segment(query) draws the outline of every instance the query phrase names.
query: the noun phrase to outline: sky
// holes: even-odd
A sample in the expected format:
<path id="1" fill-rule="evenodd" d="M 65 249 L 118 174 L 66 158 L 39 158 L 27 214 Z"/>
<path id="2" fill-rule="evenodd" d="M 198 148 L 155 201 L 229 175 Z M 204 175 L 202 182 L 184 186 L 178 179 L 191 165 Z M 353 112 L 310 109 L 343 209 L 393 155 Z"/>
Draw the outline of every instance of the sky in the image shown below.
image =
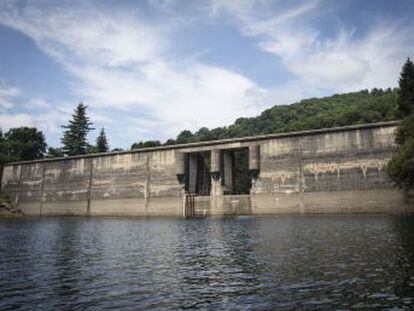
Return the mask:
<path id="1" fill-rule="evenodd" d="M 4 132 L 13 127 L 34 126 L 43 131 L 50 146 L 60 147 L 61 125 L 66 125 L 76 105 L 81 101 L 88 106 L 88 113 L 96 129 L 89 136 L 91 143 L 95 140 L 100 128 L 105 127 L 111 147 L 129 148 L 133 142 L 148 140 L 165 140 L 185 129 L 195 131 L 201 127 L 213 128 L 232 124 L 238 117 L 256 116 L 265 109 L 280 104 L 289 104 L 302 99 L 377 87 L 396 87 L 401 68 L 406 59 L 414 55 L 414 1 L 364 0 L 313 0 L 299 1 L 277 0 L 149 0 L 131 1 L 123 0 L 90 1 L 0 0 L 0 126 Z"/>

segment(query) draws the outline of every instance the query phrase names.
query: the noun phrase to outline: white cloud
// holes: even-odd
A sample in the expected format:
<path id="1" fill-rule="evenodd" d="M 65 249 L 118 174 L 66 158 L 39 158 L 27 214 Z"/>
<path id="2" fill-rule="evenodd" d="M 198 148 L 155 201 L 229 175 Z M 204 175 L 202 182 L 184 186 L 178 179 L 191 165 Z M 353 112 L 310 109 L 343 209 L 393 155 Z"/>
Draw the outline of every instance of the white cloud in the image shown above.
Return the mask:
<path id="1" fill-rule="evenodd" d="M 48 103 L 42 99 L 30 100 L 26 103 L 23 98 L 18 98 L 15 104 L 13 105 L 21 107 L 18 112 L 0 112 L 0 127 L 4 132 L 11 128 L 23 126 L 32 127 L 36 127 L 48 134 L 57 134 L 61 132 L 60 125 L 67 123 L 68 116 L 70 115 L 70 111 L 65 108 L 52 108 L 51 104 Z M 40 112 L 34 113 L 30 111 L 34 105 L 40 104 L 37 108 L 41 108 Z"/>
<path id="2" fill-rule="evenodd" d="M 278 57 L 289 71 L 296 76 L 296 85 L 302 89 L 311 88 L 316 93 L 320 90 L 325 90 L 329 92 L 358 90 L 366 88 L 395 86 L 402 63 L 414 47 L 414 28 L 412 24 L 397 24 L 384 21 L 373 20 L 370 28 L 364 33 L 358 32 L 356 28 L 348 28 L 338 23 L 333 25 L 331 31 L 337 34 L 329 36 L 321 34 L 317 23 L 324 15 L 329 5 L 325 2 L 314 0 L 297 3 L 293 2 L 287 3 L 282 1 L 277 10 L 270 10 L 268 1 L 247 1 L 223 2 L 219 0 L 214 0 L 210 9 L 215 15 L 230 14 L 235 20 L 237 26 L 243 34 L 255 38 L 259 47 L 264 51 L 271 53 Z"/>
<path id="3" fill-rule="evenodd" d="M 5 132 L 12 128 L 24 126 L 31 127 L 35 127 L 41 130 L 47 135 L 54 137 L 61 132 L 60 125 L 66 123 L 71 110 L 65 107 L 68 104 L 65 104 L 61 107 L 55 107 L 49 102 L 41 98 L 26 99 L 25 95 L 19 88 L 12 86 L 2 86 L 0 89 L 0 127 L 3 132 Z M 54 139 L 52 143 L 56 143 L 56 139 Z"/>
<path id="4" fill-rule="evenodd" d="M 15 98 L 21 95 L 21 91 L 19 88 L 13 87 L 1 86 L 0 84 L 0 112 L 5 111 L 14 107 L 15 106 L 14 102 L 13 102 Z"/>
<path id="5" fill-rule="evenodd" d="M 321 33 L 317 23 L 326 12 L 327 3 L 316 0 L 304 1 L 244 0 L 236 1 L 214 0 L 193 5 L 189 2 L 185 4 L 185 9 L 182 13 L 176 2 L 150 0 L 150 7 L 162 17 L 162 21 L 147 16 L 137 9 L 127 10 L 120 5 L 110 9 L 100 2 L 91 3 L 55 2 L 41 0 L 20 2 L 3 0 L 0 4 L 0 23 L 19 31 L 32 39 L 40 49 L 60 64 L 71 75 L 70 88 L 74 97 L 91 106 L 90 112 L 95 122 L 113 126 L 115 144 L 119 141 L 126 145 L 137 139 L 155 138 L 162 139 L 175 135 L 181 130 L 188 128 L 194 130 L 202 126 L 212 127 L 230 124 L 237 117 L 254 115 L 274 103 L 289 103 L 308 96 L 319 96 L 336 92 L 375 87 L 395 86 L 401 65 L 412 45 L 413 33 L 411 25 L 394 25 L 384 21 L 372 23 L 372 27 L 363 33 L 340 24 L 333 25 L 329 36 Z M 242 34 L 252 40 L 261 50 L 278 58 L 291 76 L 285 82 L 268 89 L 263 88 L 241 73 L 224 68 L 203 63 L 195 56 L 201 51 L 194 51 L 194 55 L 181 56 L 176 54 L 175 34 L 182 27 L 192 27 L 191 23 L 207 21 L 211 23 L 235 24 Z M 49 110 L 44 116 L 36 115 L 30 121 L 45 127 L 49 132 L 60 133 L 59 125 L 66 123 L 71 111 L 66 104 L 63 111 L 45 107 L 49 104 L 37 98 L 28 102 L 35 108 Z M 2 96 L 0 90 L 0 106 L 12 108 L 13 95 Z"/>
<path id="6" fill-rule="evenodd" d="M 26 107 L 30 109 L 37 108 L 51 108 L 51 104 L 49 103 L 45 100 L 41 98 L 31 98 L 26 105 Z"/>
<path id="7" fill-rule="evenodd" d="M 18 7 L 14 1 L 7 1 L 1 4 L 1 23 L 5 25 L 20 31 L 33 39 L 41 49 L 59 61 L 64 62 L 82 61 L 87 59 L 89 63 L 97 63 L 108 66 L 114 66 L 129 65 L 150 60 L 162 53 L 164 49 L 165 40 L 160 37 L 156 26 L 147 24 L 140 15 L 125 11 L 119 12 L 115 9 L 109 12 L 104 12 L 95 7 L 79 2 L 72 3 L 43 1 L 27 1 L 25 5 Z"/>
<path id="8" fill-rule="evenodd" d="M 223 68 L 207 65 L 194 60 L 182 58 L 178 59 L 169 55 L 171 47 L 171 29 L 175 27 L 167 21 L 161 26 L 153 25 L 138 11 L 127 12 L 119 10 L 109 11 L 102 7 L 74 6 L 70 5 L 50 6 L 28 1 L 26 6 L 18 7 L 10 3 L 3 6 L 0 15 L 1 23 L 20 31 L 34 40 L 40 49 L 62 64 L 74 78 L 70 86 L 74 95 L 82 99 L 93 108 L 116 108 L 137 115 L 143 112 L 157 125 L 155 129 L 161 138 L 173 137 L 181 130 L 187 127 L 194 130 L 201 126 L 213 127 L 230 123 L 239 116 L 257 114 L 262 107 L 267 92 L 243 75 Z M 152 128 L 140 118 L 142 127 Z"/>
<path id="9" fill-rule="evenodd" d="M 32 116 L 28 114 L 22 113 L 15 114 L 11 114 L 3 113 L 5 114 L 0 114 L 0 122 L 1 128 L 4 132 L 11 128 L 23 126 L 31 127 L 36 125 L 36 122 Z"/>

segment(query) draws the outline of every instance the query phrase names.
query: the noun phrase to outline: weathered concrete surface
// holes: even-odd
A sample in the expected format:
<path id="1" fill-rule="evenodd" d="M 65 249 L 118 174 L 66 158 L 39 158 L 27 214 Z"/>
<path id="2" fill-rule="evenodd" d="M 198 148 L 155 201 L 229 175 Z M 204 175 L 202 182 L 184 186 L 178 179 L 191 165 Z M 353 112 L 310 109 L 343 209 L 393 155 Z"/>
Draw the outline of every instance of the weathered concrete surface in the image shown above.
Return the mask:
<path id="1" fill-rule="evenodd" d="M 250 195 L 224 195 L 222 185 L 224 175 L 230 176 L 231 172 L 226 168 L 212 179 L 211 196 L 195 198 L 196 213 L 200 215 L 300 213 L 369 213 L 410 212 L 414 206 L 401 191 L 395 188 L 387 177 L 385 167 L 394 148 L 394 133 L 397 122 L 384 123 L 292 133 L 257 136 L 237 139 L 150 148 L 126 152 L 15 163 L 4 167 L 2 179 L 2 190 L 11 196 L 21 211 L 28 215 L 92 215 L 182 216 L 184 212 L 183 187 L 177 179 L 177 161 L 182 161 L 182 153 L 187 153 L 189 160 L 187 176 L 196 174 L 195 152 L 202 152 L 214 150 L 227 150 L 253 147 L 260 163 L 254 163 L 260 174 L 254 179 Z M 213 151 L 214 170 L 218 170 L 217 151 Z M 195 188 L 194 177 L 189 191 Z M 229 158 L 225 158 L 223 163 L 230 162 Z"/>

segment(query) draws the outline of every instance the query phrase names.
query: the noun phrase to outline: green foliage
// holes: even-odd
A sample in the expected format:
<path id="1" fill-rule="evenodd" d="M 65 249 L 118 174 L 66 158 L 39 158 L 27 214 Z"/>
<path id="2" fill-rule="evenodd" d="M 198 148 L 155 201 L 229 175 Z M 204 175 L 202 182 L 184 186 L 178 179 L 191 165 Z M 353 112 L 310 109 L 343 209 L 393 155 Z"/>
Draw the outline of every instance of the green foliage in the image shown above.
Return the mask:
<path id="1" fill-rule="evenodd" d="M 194 135 L 197 139 L 195 140 L 200 141 L 205 141 L 214 140 L 215 137 L 214 136 L 211 132 L 207 127 L 203 127 L 199 129 Z"/>
<path id="2" fill-rule="evenodd" d="M 49 147 L 47 152 L 46 157 L 51 158 L 58 157 L 62 157 L 64 156 L 64 152 L 63 152 L 62 148 L 59 148 Z"/>
<path id="3" fill-rule="evenodd" d="M 85 155 L 86 154 L 92 154 L 97 153 L 99 152 L 97 146 L 89 144 L 86 147 Z"/>
<path id="4" fill-rule="evenodd" d="M 170 138 L 171 139 L 169 139 L 163 144 L 166 145 L 175 145 L 176 143 L 176 141 L 175 140 Z"/>
<path id="5" fill-rule="evenodd" d="M 395 120 L 396 116 L 397 98 L 398 90 L 389 88 L 385 90 L 375 88 L 370 91 L 366 90 L 351 93 L 335 95 L 323 98 L 317 98 L 307 99 L 291 105 L 277 105 L 262 112 L 259 116 L 250 118 L 238 118 L 235 123 L 227 127 L 220 127 L 209 130 L 205 126 L 193 134 L 190 130 L 184 130 L 178 135 L 176 140 L 169 140 L 169 144 L 173 142 L 179 144 L 201 141 L 250 136 L 257 135 L 314 129 Z M 251 187 L 251 180 L 248 169 L 248 154 L 241 152 L 235 152 L 235 178 L 234 193 L 246 193 Z"/>
<path id="6" fill-rule="evenodd" d="M 188 130 L 185 130 L 180 133 L 179 134 L 176 139 L 176 143 L 179 144 L 188 143 L 197 141 L 197 139 L 192 132 Z"/>
<path id="7" fill-rule="evenodd" d="M 414 136 L 414 113 L 413 113 L 402 120 L 402 121 L 397 129 L 396 133 L 395 142 L 399 145 L 403 145 L 409 138 Z"/>
<path id="8" fill-rule="evenodd" d="M 0 130 L 0 165 L 1 165 L 10 161 L 9 155 L 8 152 L 7 142 L 5 138 L 1 129 Z"/>
<path id="9" fill-rule="evenodd" d="M 157 140 L 153 141 L 147 141 L 143 142 L 135 143 L 131 145 L 131 149 L 137 149 L 153 147 L 160 146 L 161 144 L 161 142 Z"/>
<path id="10" fill-rule="evenodd" d="M 86 113 L 87 106 L 80 102 L 76 108 L 68 125 L 61 127 L 66 129 L 63 134 L 61 141 L 63 145 L 63 150 L 65 154 L 70 156 L 86 154 L 88 151 L 87 135 L 90 131 L 95 129 L 91 127 L 92 123 Z"/>
<path id="11" fill-rule="evenodd" d="M 400 90 L 398 94 L 398 99 L 397 112 L 400 117 L 404 117 L 397 130 L 395 141 L 397 145 L 397 149 L 393 155 L 387 167 L 387 171 L 392 180 L 401 188 L 407 189 L 414 189 L 414 64 L 408 59 L 402 69 L 399 82 Z"/>
<path id="12" fill-rule="evenodd" d="M 384 90 L 375 88 L 370 92 L 366 90 L 350 93 L 335 95 L 329 97 L 308 99 L 289 105 L 277 105 L 262 112 L 259 116 L 250 118 L 238 118 L 235 123 L 227 127 L 219 127 L 210 130 L 204 127 L 200 129 L 194 134 L 187 130 L 183 131 L 177 136 L 176 143 L 186 143 L 199 141 L 241 137 L 265 134 L 333 127 L 393 120 L 397 119 L 395 113 L 397 105 L 398 89 L 393 90 L 389 89 Z"/>
<path id="13" fill-rule="evenodd" d="M 393 119 L 392 112 L 396 104 L 396 94 L 392 92 L 380 96 L 362 92 L 343 94 L 317 99 L 308 99 L 292 105 L 274 106 L 273 108 L 266 110 L 259 116 L 255 118 L 248 118 L 238 119 L 235 124 L 231 125 L 228 129 L 228 136 L 235 137 L 284 132 L 305 130 L 330 127 L 385 121 Z"/>
<path id="14" fill-rule="evenodd" d="M 406 117 L 414 112 L 414 65 L 412 61 L 408 58 L 402 69 L 400 76 L 399 83 L 399 87 L 397 112 L 399 117 Z"/>
<path id="15" fill-rule="evenodd" d="M 24 161 L 43 158 L 45 152 L 47 147 L 43 133 L 35 128 L 23 127 L 13 128 L 3 135 L 0 130 L 0 162 L 1 164 L 9 162 L 20 161 Z"/>
<path id="16" fill-rule="evenodd" d="M 107 138 L 105 132 L 104 128 L 102 128 L 96 141 L 96 146 L 97 152 L 108 152 L 109 150 L 109 146 Z"/>
<path id="17" fill-rule="evenodd" d="M 389 175 L 400 188 L 406 189 L 410 189 L 414 188 L 414 137 L 409 137 L 398 149 L 391 159 L 388 164 L 387 169 Z"/>

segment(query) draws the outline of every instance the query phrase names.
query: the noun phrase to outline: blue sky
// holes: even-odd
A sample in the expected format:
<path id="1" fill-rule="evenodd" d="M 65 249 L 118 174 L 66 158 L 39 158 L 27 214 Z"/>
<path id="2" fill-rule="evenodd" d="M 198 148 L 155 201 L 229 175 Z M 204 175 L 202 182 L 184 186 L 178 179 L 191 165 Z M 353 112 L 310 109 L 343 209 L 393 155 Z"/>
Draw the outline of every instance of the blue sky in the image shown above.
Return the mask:
<path id="1" fill-rule="evenodd" d="M 79 101 L 89 105 L 89 113 L 96 128 L 105 127 L 112 147 L 129 147 L 133 142 L 151 139 L 165 140 L 176 135 L 183 129 L 195 130 L 203 126 L 212 127 L 228 125 L 240 116 L 254 116 L 264 109 L 279 104 L 288 104 L 301 99 L 376 87 L 396 87 L 400 69 L 407 57 L 414 55 L 414 1 L 357 0 L 310 0 L 306 1 L 258 0 L 209 0 L 187 1 L 162 0 L 122 1 L 60 1 L 28 0 L 24 1 L 2 0 L 0 4 L 0 127 L 4 130 L 18 126 L 36 126 L 45 133 L 49 145 L 60 146 L 61 126 L 66 124 L 74 107 Z M 97 130 L 89 135 L 92 142 L 98 134 Z"/>

